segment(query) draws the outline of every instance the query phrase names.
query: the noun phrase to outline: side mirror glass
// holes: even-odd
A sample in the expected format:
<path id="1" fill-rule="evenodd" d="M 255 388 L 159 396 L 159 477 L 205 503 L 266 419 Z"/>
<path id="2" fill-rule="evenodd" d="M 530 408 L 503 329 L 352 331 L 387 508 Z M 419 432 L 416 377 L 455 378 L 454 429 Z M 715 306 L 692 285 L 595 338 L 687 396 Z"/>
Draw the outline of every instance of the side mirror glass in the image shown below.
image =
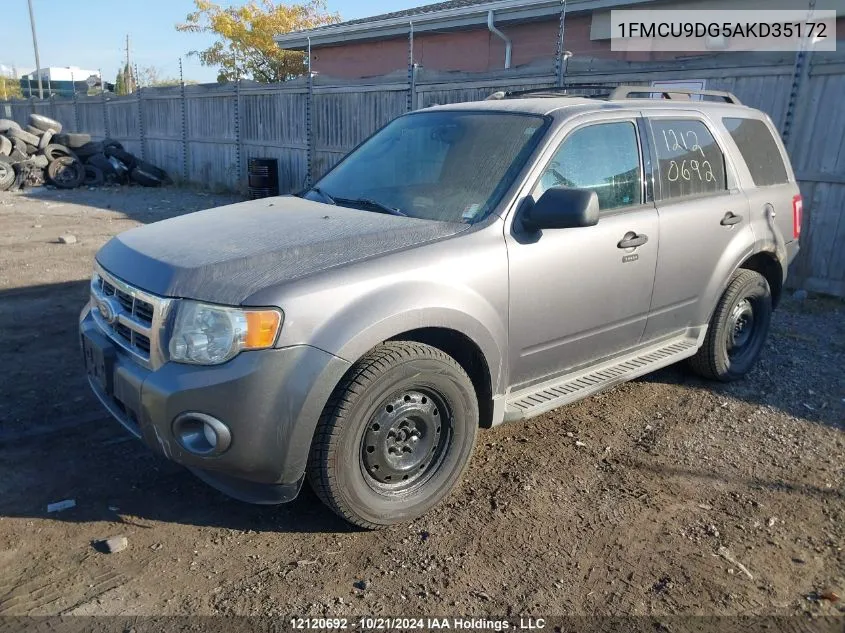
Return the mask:
<path id="1" fill-rule="evenodd" d="M 596 192 L 592 190 L 557 187 L 552 187 L 545 191 L 542 195 L 525 213 L 523 217 L 523 225 L 530 230 L 571 228 L 593 226 L 599 222 L 599 204 Z"/>

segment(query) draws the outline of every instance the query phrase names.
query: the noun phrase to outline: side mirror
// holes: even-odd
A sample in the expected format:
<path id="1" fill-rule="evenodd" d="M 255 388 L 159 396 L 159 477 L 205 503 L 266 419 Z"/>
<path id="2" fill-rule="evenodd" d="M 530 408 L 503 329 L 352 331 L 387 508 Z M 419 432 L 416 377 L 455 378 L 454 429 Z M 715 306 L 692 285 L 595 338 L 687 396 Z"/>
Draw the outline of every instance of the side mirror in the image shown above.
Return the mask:
<path id="1" fill-rule="evenodd" d="M 593 226 L 599 222 L 599 204 L 596 192 L 592 190 L 552 187 L 544 192 L 540 198 L 523 214 L 523 224 L 528 230 L 551 229 L 558 229 Z"/>

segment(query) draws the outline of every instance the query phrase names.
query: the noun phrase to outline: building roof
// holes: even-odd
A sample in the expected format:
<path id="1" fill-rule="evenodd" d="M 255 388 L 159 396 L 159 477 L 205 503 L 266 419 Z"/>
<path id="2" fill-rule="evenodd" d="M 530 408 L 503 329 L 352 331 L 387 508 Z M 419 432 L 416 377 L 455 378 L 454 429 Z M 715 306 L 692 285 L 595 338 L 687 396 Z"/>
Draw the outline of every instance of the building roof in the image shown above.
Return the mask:
<path id="1" fill-rule="evenodd" d="M 444 31 L 460 29 L 486 27 L 489 11 L 493 12 L 496 24 L 503 24 L 553 18 L 560 15 L 563 6 L 561 0 L 447 0 L 410 9 L 318 27 L 313 29 L 278 35 L 275 40 L 281 48 L 288 50 L 306 50 L 310 39 L 311 46 L 329 46 L 354 41 L 375 40 L 407 36 L 412 27 L 415 33 L 429 31 Z M 646 3 L 656 0 L 567 0 L 566 5 L 567 14 L 600 10 Z"/>
<path id="2" fill-rule="evenodd" d="M 495 0 L 448 0 L 448 1 L 429 4 L 399 11 L 391 12 L 369 17 L 346 21 L 341 23 L 347 25 L 362 24 L 394 18 L 412 17 L 450 9 L 457 9 L 465 7 L 474 7 L 495 2 Z"/>

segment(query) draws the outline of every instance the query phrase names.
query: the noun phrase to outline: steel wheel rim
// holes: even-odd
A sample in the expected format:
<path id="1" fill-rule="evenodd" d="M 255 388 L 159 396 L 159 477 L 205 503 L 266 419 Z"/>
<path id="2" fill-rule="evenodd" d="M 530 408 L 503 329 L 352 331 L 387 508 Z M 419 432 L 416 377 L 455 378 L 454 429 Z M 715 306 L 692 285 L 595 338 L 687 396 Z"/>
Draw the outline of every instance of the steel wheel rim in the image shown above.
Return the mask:
<path id="1" fill-rule="evenodd" d="M 745 298 L 734 306 L 729 316 L 728 323 L 727 352 L 731 358 L 739 356 L 746 352 L 751 347 L 756 335 L 756 323 L 753 305 L 749 298 Z"/>
<path id="2" fill-rule="evenodd" d="M 360 449 L 360 461 L 361 469 L 368 484 L 379 492 L 388 493 L 405 492 L 426 482 L 437 472 L 448 450 L 452 432 L 452 416 L 442 395 L 430 389 L 412 387 L 395 393 L 383 401 L 371 416 L 363 433 Z"/>

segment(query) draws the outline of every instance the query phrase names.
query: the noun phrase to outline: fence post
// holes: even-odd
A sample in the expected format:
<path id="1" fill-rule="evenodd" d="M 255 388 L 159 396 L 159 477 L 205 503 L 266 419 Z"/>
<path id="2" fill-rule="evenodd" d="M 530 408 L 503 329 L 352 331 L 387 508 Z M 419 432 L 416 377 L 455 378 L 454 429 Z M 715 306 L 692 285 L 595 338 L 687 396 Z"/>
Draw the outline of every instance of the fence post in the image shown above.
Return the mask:
<path id="1" fill-rule="evenodd" d="M 414 30 L 413 21 L 409 21 L 408 52 L 408 83 L 409 87 L 407 103 L 407 110 L 411 111 L 415 109 L 415 70 L 416 66 L 414 62 Z"/>
<path id="2" fill-rule="evenodd" d="M 788 149 L 791 150 L 790 138 L 792 130 L 792 125 L 797 104 L 800 97 L 802 84 L 806 81 L 809 71 L 813 49 L 806 36 L 805 36 L 796 52 L 792 76 L 792 83 L 780 131 L 784 142 Z M 815 7 L 815 0 L 809 0 L 807 21 L 811 20 Z"/>
<path id="3" fill-rule="evenodd" d="M 181 130 L 182 149 L 183 151 L 182 155 L 183 163 L 182 167 L 183 171 L 183 178 L 186 183 L 189 177 L 188 160 L 187 124 L 186 109 L 186 95 L 185 84 L 183 76 L 183 70 L 181 56 L 179 59 L 180 83 L 180 91 L 181 119 L 182 123 Z"/>
<path id="4" fill-rule="evenodd" d="M 73 102 L 74 116 L 75 132 L 79 132 L 81 128 L 79 113 L 78 100 L 78 96 L 76 91 L 74 78 L 72 73 L 71 75 L 72 91 Z"/>
<path id="5" fill-rule="evenodd" d="M 106 139 L 110 138 L 109 120 L 107 106 L 107 100 L 104 87 L 101 93 L 102 103 L 103 123 L 104 135 Z"/>
<path id="6" fill-rule="evenodd" d="M 242 180 L 242 169 L 243 165 L 242 156 L 243 148 L 240 127 L 241 100 L 240 85 L 241 81 L 238 77 L 235 82 L 234 118 L 235 145 L 236 147 L 236 190 L 239 190 Z"/>
<path id="7" fill-rule="evenodd" d="M 556 87 L 563 87 L 564 83 L 564 59 L 565 51 L 564 47 L 565 39 L 566 0 L 561 0 L 561 9 L 559 23 L 559 29 L 555 60 L 556 82 Z"/>
<path id="8" fill-rule="evenodd" d="M 307 158 L 306 188 L 311 186 L 313 177 L 314 139 L 312 123 L 313 93 L 313 73 L 309 69 L 308 76 L 306 102 L 306 114 Z"/>
<path id="9" fill-rule="evenodd" d="M 143 102 L 142 89 L 139 85 L 136 89 L 137 95 L 137 100 L 138 126 L 140 146 L 140 152 L 142 160 L 146 160 L 145 145 L 145 139 L 143 118 Z"/>

